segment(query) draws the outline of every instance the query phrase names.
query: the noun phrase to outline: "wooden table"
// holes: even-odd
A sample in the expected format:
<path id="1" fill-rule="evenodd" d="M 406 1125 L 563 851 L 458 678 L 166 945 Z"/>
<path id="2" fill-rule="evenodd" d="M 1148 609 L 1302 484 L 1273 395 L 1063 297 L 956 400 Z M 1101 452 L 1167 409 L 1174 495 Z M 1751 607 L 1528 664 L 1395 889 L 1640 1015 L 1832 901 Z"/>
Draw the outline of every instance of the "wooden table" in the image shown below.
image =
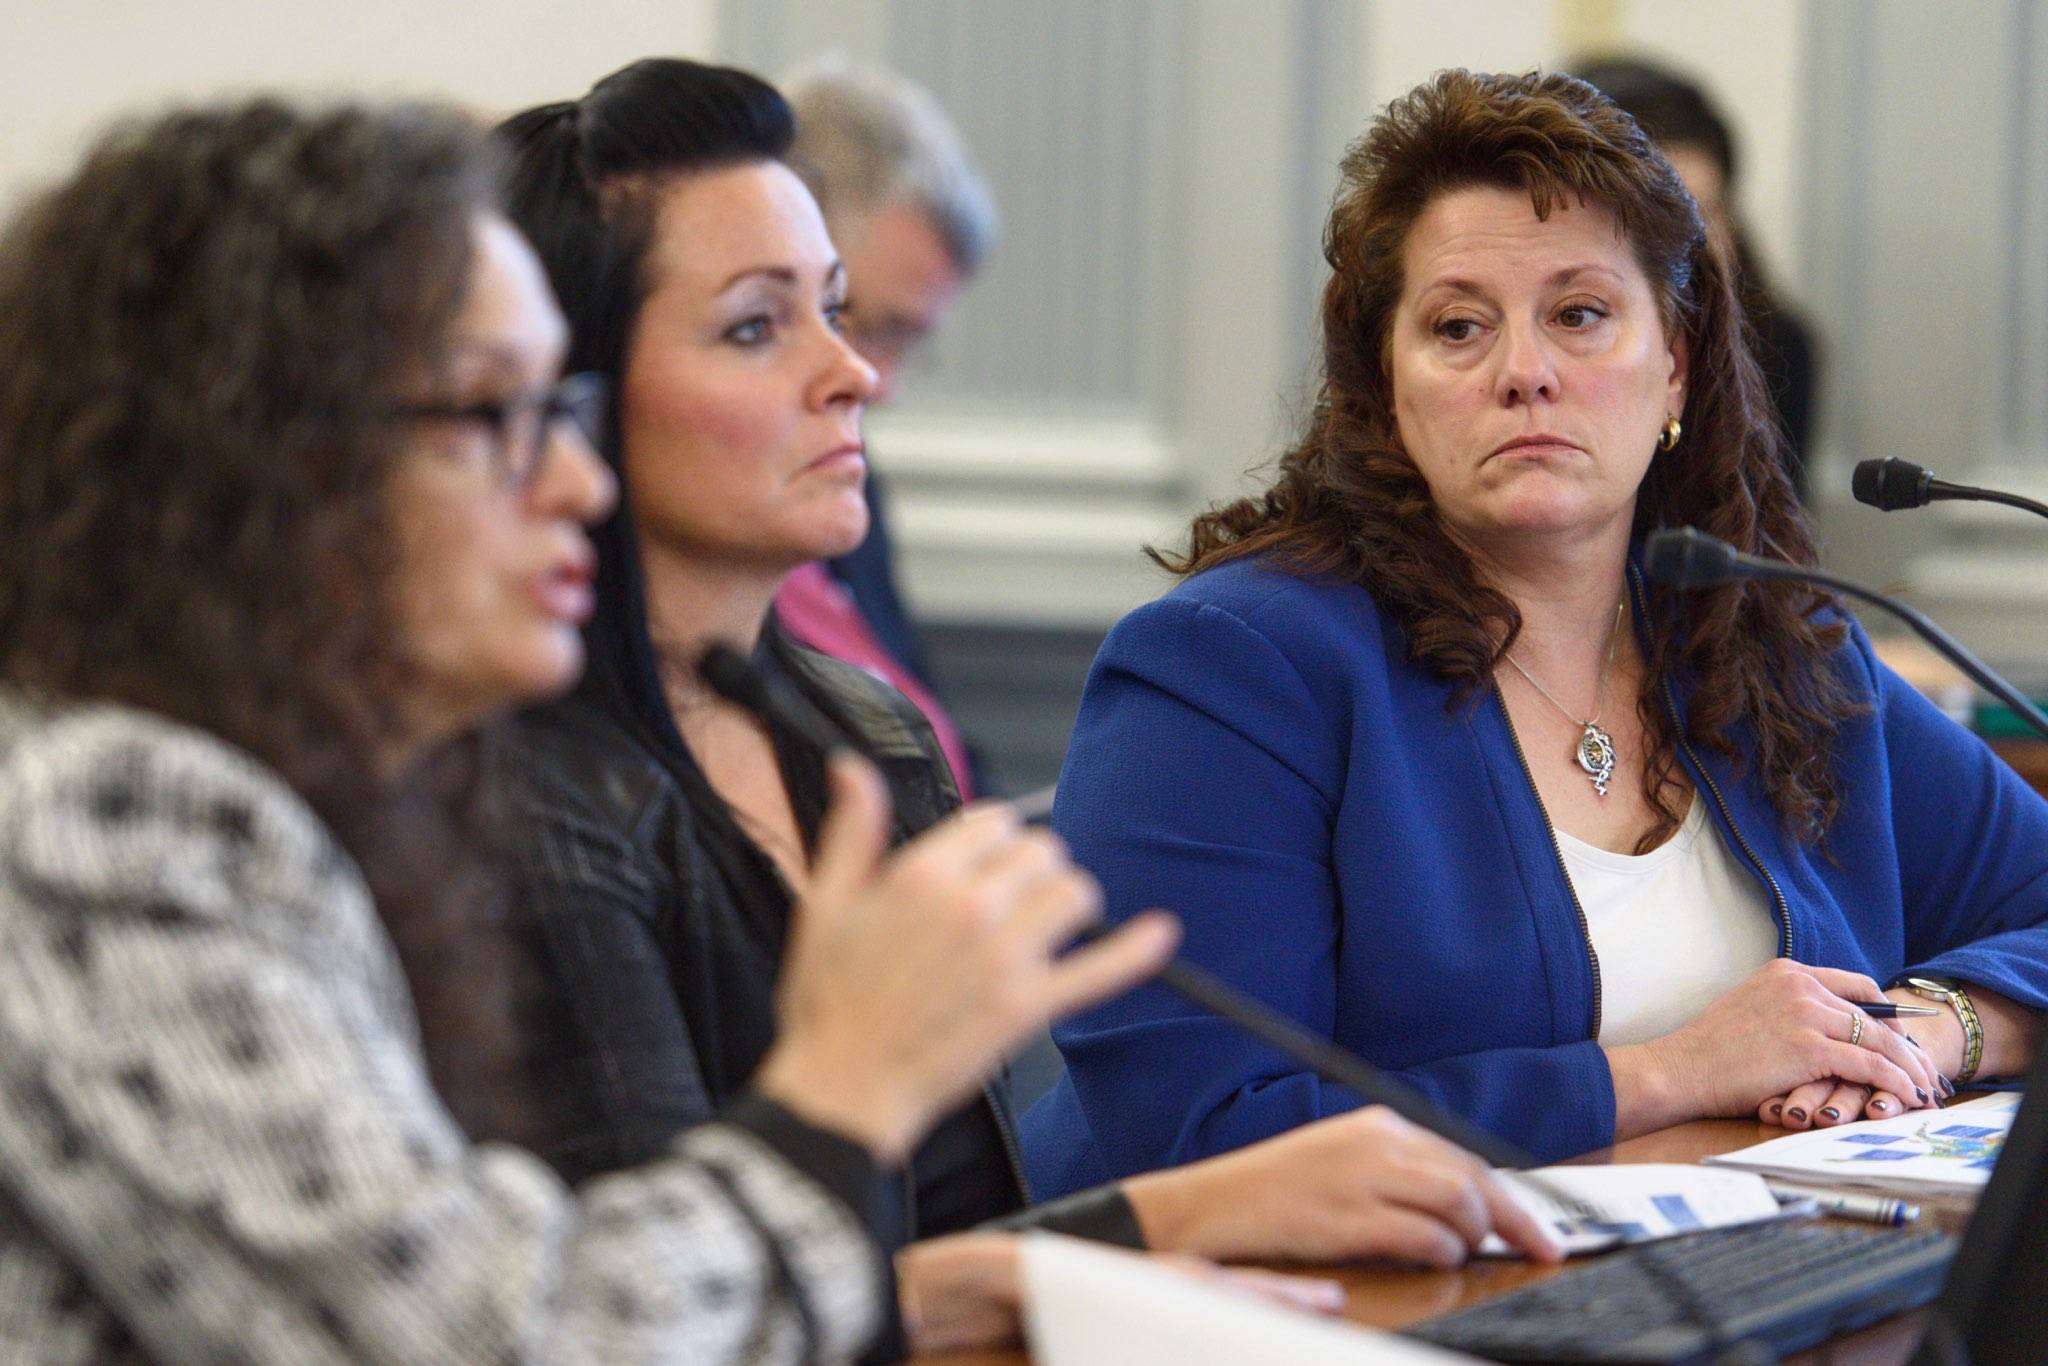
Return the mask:
<path id="1" fill-rule="evenodd" d="M 1559 1270 L 1518 1261 L 1477 1261 L 1454 1273 L 1375 1267 L 1312 1268 L 1343 1283 L 1348 1293 L 1345 1317 L 1381 1329 L 1398 1329 L 1425 1318 L 1466 1306 L 1552 1275 Z M 1695 1121 L 1574 1160 L 1579 1163 L 1691 1163 L 1785 1134 L 1785 1130 L 1750 1120 Z M 1925 1312 L 1903 1314 L 1787 1360 L 1831 1366 L 1894 1366 L 1907 1360 L 1916 1344 Z M 1918 1226 L 1961 1234 L 1974 1202 L 1963 1196 L 1915 1197 L 1923 1212 Z M 926 1366 L 1023 1366 L 1029 1359 L 1022 1351 L 921 1357 Z"/>

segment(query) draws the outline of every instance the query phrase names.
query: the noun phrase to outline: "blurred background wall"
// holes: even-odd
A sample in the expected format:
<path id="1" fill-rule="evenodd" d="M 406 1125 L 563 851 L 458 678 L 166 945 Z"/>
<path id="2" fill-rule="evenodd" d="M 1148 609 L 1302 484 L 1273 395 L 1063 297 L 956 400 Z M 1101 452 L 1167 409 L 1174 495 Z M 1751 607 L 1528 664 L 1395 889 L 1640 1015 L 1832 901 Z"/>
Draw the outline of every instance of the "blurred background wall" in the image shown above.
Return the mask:
<path id="1" fill-rule="evenodd" d="M 1139 547 L 1172 541 L 1194 507 L 1242 489 L 1288 437 L 1306 403 L 1321 228 L 1342 146 L 1386 100 L 1445 65 L 1521 69 L 1622 50 L 1654 55 L 1705 83 L 1737 128 L 1745 168 L 1739 207 L 1776 282 L 1818 331 L 1824 358 L 1813 497 L 1830 563 L 1874 582 L 1907 588 L 1968 641 L 2032 682 L 2048 681 L 2048 531 L 2002 511 L 1875 513 L 1848 501 L 1848 471 L 1857 458 L 1899 454 L 1951 477 L 2048 494 L 2048 0 L 1929 6 L 1914 0 L 1061 0 L 596 0 L 478 4 L 361 0 L 342 6 L 230 0 L 3 0 L 8 38 L 0 65 L 0 201 L 62 166 L 110 114 L 163 99 L 272 85 L 310 92 L 444 93 L 491 113 L 579 92 L 596 76 L 637 56 L 663 52 L 737 62 L 773 75 L 826 48 L 898 67 L 933 88 L 985 165 L 1005 221 L 994 255 L 893 406 L 871 421 L 873 459 L 894 478 L 904 574 L 958 711 L 1014 787 L 1051 778 L 1093 644 L 1120 612 L 1164 587 Z"/>

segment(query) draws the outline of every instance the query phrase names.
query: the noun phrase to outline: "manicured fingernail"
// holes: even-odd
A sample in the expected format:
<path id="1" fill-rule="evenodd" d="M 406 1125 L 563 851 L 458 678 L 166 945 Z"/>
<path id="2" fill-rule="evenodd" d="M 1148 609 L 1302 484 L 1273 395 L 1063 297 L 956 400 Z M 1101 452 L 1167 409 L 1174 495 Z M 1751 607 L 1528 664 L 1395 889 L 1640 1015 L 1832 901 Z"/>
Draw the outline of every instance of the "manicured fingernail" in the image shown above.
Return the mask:
<path id="1" fill-rule="evenodd" d="M 1930 1098 L 1928 1092 L 1923 1088 L 1916 1086 L 1915 1093 L 1917 1097 L 1923 1105 L 1929 1103 Z"/>
<path id="2" fill-rule="evenodd" d="M 1942 1075 L 1938 1077 L 1939 1089 L 1943 1097 L 1952 1097 L 1955 1093 L 1955 1087 L 1948 1077 Z"/>
<path id="3" fill-rule="evenodd" d="M 1807 1114 L 1802 1108 L 1794 1107 L 1787 1110 L 1787 1115 L 1791 1118 L 1798 1121 L 1803 1122 L 1807 1119 Z"/>
<path id="4" fill-rule="evenodd" d="M 1917 1048 L 1922 1047 L 1915 1038 L 1909 1034 L 1904 1036 L 1911 1045 Z"/>
<path id="5" fill-rule="evenodd" d="M 1784 1108 L 1782 1102 L 1774 1102 L 1770 1107 L 1769 1113 L 1775 1118 L 1781 1116 Z"/>
<path id="6" fill-rule="evenodd" d="M 1831 1121 L 1836 1121 L 1840 1119 L 1840 1112 L 1835 1106 L 1828 1106 L 1823 1108 L 1818 1112 L 1821 1117 L 1824 1117 Z"/>

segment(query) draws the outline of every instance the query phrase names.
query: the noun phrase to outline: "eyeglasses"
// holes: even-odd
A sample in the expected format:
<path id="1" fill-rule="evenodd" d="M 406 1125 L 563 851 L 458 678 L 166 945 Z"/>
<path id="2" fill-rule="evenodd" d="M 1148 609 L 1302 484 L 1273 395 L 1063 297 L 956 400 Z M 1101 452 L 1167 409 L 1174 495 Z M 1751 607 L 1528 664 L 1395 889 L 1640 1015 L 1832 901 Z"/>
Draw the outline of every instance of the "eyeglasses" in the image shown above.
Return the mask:
<path id="1" fill-rule="evenodd" d="M 608 386 L 603 375 L 587 372 L 567 376 L 547 392 L 465 404 L 418 402 L 395 405 L 393 414 L 404 419 L 464 421 L 482 424 L 491 436 L 490 457 L 495 475 L 506 488 L 517 490 L 529 488 L 543 466 L 553 425 L 564 420 L 572 422 L 584 439 L 594 445 L 601 440 Z"/>

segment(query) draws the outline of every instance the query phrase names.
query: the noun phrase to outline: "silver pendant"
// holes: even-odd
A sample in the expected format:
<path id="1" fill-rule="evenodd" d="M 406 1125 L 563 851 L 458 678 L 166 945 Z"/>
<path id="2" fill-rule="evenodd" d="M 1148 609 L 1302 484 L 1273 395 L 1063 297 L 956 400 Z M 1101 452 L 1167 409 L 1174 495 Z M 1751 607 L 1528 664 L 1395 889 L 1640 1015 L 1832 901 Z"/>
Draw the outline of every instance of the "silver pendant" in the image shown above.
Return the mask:
<path id="1" fill-rule="evenodd" d="M 1593 723 L 1587 722 L 1576 749 L 1575 757 L 1578 764 L 1591 780 L 1598 794 L 1604 798 L 1616 763 L 1616 751 L 1610 735 Z"/>

